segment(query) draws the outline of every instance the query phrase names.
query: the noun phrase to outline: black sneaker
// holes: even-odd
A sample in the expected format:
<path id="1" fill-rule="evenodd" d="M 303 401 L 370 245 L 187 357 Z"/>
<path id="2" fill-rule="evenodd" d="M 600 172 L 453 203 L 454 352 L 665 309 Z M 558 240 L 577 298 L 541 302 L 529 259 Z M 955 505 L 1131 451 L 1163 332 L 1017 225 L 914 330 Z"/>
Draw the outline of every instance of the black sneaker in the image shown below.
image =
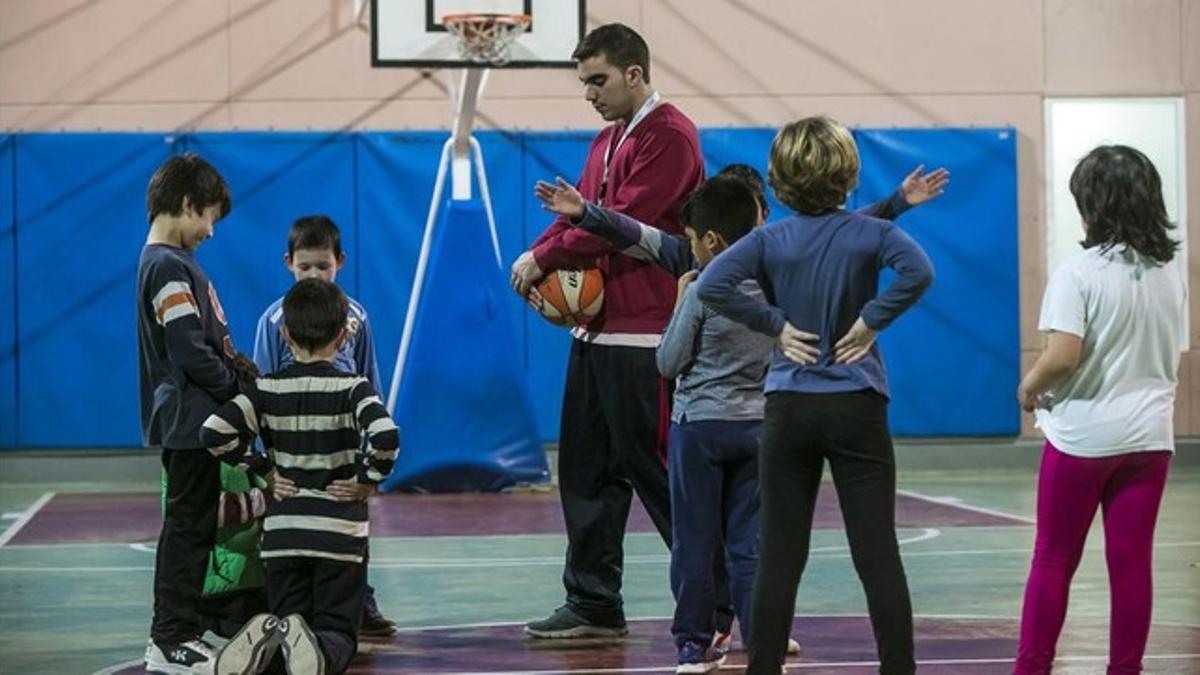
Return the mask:
<path id="1" fill-rule="evenodd" d="M 373 596 L 369 595 L 364 603 L 358 634 L 364 637 L 388 637 L 396 634 L 398 629 L 396 623 L 382 615 Z"/>
<path id="2" fill-rule="evenodd" d="M 145 655 L 145 672 L 167 675 L 190 675 L 197 674 L 208 675 L 212 674 L 216 653 L 212 646 L 200 640 L 193 640 L 181 643 L 165 643 L 159 644 L 150 639 Z"/>
<path id="3" fill-rule="evenodd" d="M 216 658 L 215 675 L 257 675 L 273 656 L 280 640 L 277 628 L 279 621 L 275 616 L 265 613 L 254 616 L 237 632 L 221 650 Z"/>
<path id="4" fill-rule="evenodd" d="M 528 637 L 543 639 L 564 639 L 598 637 L 607 638 L 623 637 L 629 632 L 623 620 L 615 624 L 607 625 L 590 622 L 565 606 L 559 608 L 551 615 L 545 619 L 528 623 L 523 630 Z"/>
<path id="5" fill-rule="evenodd" d="M 292 675 L 325 675 L 325 659 L 317 639 L 301 615 L 292 614 L 280 620 L 277 630 L 281 639 L 287 674 Z"/>

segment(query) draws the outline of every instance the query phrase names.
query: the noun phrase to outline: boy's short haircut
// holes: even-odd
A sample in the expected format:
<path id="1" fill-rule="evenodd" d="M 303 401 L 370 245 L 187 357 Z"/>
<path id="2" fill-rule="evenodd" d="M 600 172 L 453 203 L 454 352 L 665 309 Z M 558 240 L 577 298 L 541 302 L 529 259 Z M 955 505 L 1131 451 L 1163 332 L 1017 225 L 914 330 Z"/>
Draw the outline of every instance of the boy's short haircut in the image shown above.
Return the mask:
<path id="1" fill-rule="evenodd" d="M 196 213 L 215 205 L 220 207 L 219 220 L 227 216 L 231 208 L 231 196 L 225 180 L 214 167 L 197 154 L 189 153 L 170 157 L 158 167 L 148 183 L 146 198 L 149 222 L 153 222 L 159 214 L 178 216 L 183 214 L 183 198 L 187 197 L 189 204 Z"/>
<path id="2" fill-rule="evenodd" d="M 337 225 L 328 216 L 319 214 L 301 217 L 294 222 L 289 232 L 288 241 L 288 255 L 294 255 L 295 251 L 305 249 L 313 250 L 326 249 L 332 250 L 336 257 L 340 257 L 342 253 L 340 242 L 340 231 Z"/>
<path id="3" fill-rule="evenodd" d="M 719 171 L 716 177 L 728 176 L 741 180 L 750 188 L 763 213 L 764 217 L 769 213 L 769 207 L 766 196 L 766 185 L 762 175 L 755 167 L 744 163 L 733 163 L 726 166 Z"/>
<path id="4" fill-rule="evenodd" d="M 571 58 L 577 62 L 603 54 L 608 63 L 623 72 L 633 64 L 641 67 L 644 81 L 648 84 L 650 80 L 650 62 L 648 45 L 636 31 L 621 23 L 610 23 L 598 27 L 587 33 L 574 50 Z"/>
<path id="5" fill-rule="evenodd" d="M 284 324 L 291 339 L 299 347 L 310 352 L 318 351 L 332 343 L 345 325 L 349 306 L 345 295 L 337 285 L 317 278 L 308 278 L 295 283 L 283 299 Z"/>
<path id="6" fill-rule="evenodd" d="M 754 229 L 758 220 L 758 204 L 751 189 L 742 179 L 719 175 L 704 183 L 692 193 L 681 208 L 680 219 L 684 226 L 695 231 L 697 236 L 702 236 L 710 231 L 720 234 L 729 246 Z"/>
<path id="7" fill-rule="evenodd" d="M 778 199 L 797 212 L 808 215 L 819 215 L 833 211 L 843 206 L 850 191 L 856 186 L 860 164 L 856 145 L 849 131 L 838 122 L 828 117 L 818 116 L 805 118 L 786 125 L 776 136 L 771 147 L 768 169 L 768 180 Z"/>

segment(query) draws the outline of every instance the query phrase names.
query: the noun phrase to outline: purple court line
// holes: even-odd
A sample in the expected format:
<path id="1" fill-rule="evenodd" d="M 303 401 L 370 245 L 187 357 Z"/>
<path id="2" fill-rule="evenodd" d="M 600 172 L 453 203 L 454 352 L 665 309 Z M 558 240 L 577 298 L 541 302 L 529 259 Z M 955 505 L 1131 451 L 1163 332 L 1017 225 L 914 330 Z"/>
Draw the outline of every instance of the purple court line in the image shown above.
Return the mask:
<path id="1" fill-rule="evenodd" d="M 372 537 L 415 537 L 561 534 L 564 529 L 558 495 L 552 492 L 528 494 L 387 495 L 371 499 Z M 161 523 L 161 502 L 156 492 L 59 494 L 38 512 L 31 525 L 13 534 L 13 545 L 80 543 L 138 542 L 156 539 Z M 958 527 L 1027 526 L 1031 521 L 1025 518 L 915 493 L 901 492 L 897 498 L 897 527 L 909 529 Z M 843 525 L 837 498 L 832 486 L 826 486 L 819 492 L 813 529 L 841 529 Z M 654 532 L 653 526 L 637 500 L 630 513 L 628 532 Z"/>

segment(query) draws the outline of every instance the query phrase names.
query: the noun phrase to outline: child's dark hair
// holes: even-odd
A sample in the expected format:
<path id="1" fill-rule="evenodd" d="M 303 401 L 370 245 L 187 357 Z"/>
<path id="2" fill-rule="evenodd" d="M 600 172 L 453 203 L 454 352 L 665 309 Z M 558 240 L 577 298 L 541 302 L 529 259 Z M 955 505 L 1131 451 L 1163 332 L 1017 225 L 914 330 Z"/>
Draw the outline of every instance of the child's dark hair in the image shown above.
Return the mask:
<path id="1" fill-rule="evenodd" d="M 308 278 L 295 283 L 283 299 L 284 324 L 291 339 L 297 346 L 311 352 L 319 350 L 332 343 L 344 326 L 349 308 L 346 296 L 337 285 L 317 278 Z"/>
<path id="2" fill-rule="evenodd" d="M 764 219 L 769 215 L 769 207 L 766 197 L 766 185 L 762 174 L 753 166 L 743 163 L 734 163 L 726 166 L 718 172 L 717 177 L 726 176 L 741 180 L 750 188 L 761 209 L 762 215 Z"/>
<path id="3" fill-rule="evenodd" d="M 1140 151 L 1124 145 L 1107 145 L 1095 148 L 1078 163 L 1070 178 L 1070 189 L 1086 228 L 1086 237 L 1081 243 L 1084 248 L 1099 246 L 1104 252 L 1119 244 L 1126 245 L 1141 254 L 1161 263 L 1171 261 L 1179 245 L 1167 233 L 1175 227 L 1168 219 L 1162 193 L 1161 179 L 1152 162 Z"/>
<path id="4" fill-rule="evenodd" d="M 744 181 L 728 176 L 717 176 L 705 182 L 691 194 L 681 209 L 680 218 L 685 227 L 693 229 L 698 237 L 710 231 L 720 234 L 729 246 L 754 229 L 758 218 L 758 205 L 751 189 Z"/>
<path id="5" fill-rule="evenodd" d="M 159 214 L 178 216 L 183 214 L 183 199 L 186 197 L 191 208 L 197 213 L 216 204 L 220 207 L 219 220 L 227 216 L 231 208 L 231 198 L 226 182 L 213 166 L 196 154 L 189 153 L 171 157 L 161 164 L 150 179 L 147 189 L 146 200 L 149 222 L 153 222 Z"/>
<path id="6" fill-rule="evenodd" d="M 289 256 L 302 249 L 331 249 L 335 256 L 340 258 L 342 251 L 340 244 L 340 231 L 338 227 L 327 215 L 311 215 L 302 217 L 296 220 L 291 227 L 288 238 L 288 252 Z"/>
<path id="7" fill-rule="evenodd" d="M 603 54 L 607 62 L 623 72 L 630 66 L 636 65 L 641 68 L 643 79 L 646 83 L 650 83 L 650 68 L 649 49 L 647 43 L 636 31 L 621 23 L 611 23 L 597 27 L 585 35 L 572 54 L 572 59 L 577 62 Z"/>

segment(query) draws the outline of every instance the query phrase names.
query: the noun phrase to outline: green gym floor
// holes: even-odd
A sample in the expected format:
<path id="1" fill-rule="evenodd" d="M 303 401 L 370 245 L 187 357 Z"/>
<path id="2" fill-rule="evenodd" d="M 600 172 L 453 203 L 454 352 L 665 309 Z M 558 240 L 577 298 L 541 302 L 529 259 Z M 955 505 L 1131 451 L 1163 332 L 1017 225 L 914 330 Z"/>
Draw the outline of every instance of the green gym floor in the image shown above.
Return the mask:
<path id="1" fill-rule="evenodd" d="M 532 643 L 521 638 L 520 624 L 558 607 L 563 595 L 560 579 L 565 540 L 555 492 L 499 495 L 381 496 L 373 500 L 370 578 L 383 611 L 403 627 L 395 638 L 362 643 L 350 673 L 673 673 L 674 656 L 668 631 L 673 604 L 668 586 L 668 553 L 639 508 L 634 511 L 626 540 L 625 601 L 632 634 L 624 640 Z M 157 532 L 157 496 L 151 483 L 0 484 L 0 674 L 139 673 L 150 618 L 154 539 Z M 1034 531 L 1035 476 L 1031 468 L 1011 468 L 901 471 L 897 519 L 917 621 L 917 655 L 922 673 L 1010 673 L 1022 595 Z M 850 562 L 832 490 L 827 485 L 819 506 L 812 555 L 800 590 L 793 633 L 804 649 L 789 661 L 791 672 L 868 673 L 877 670 L 862 594 Z M 1154 624 L 1145 665 L 1148 673 L 1200 673 L 1200 467 L 1175 462 L 1156 535 Z M 1101 531 L 1095 526 L 1075 582 L 1056 672 L 1103 673 L 1107 646 L 1108 594 Z M 732 673 L 745 661 L 735 652 L 725 667 Z"/>

